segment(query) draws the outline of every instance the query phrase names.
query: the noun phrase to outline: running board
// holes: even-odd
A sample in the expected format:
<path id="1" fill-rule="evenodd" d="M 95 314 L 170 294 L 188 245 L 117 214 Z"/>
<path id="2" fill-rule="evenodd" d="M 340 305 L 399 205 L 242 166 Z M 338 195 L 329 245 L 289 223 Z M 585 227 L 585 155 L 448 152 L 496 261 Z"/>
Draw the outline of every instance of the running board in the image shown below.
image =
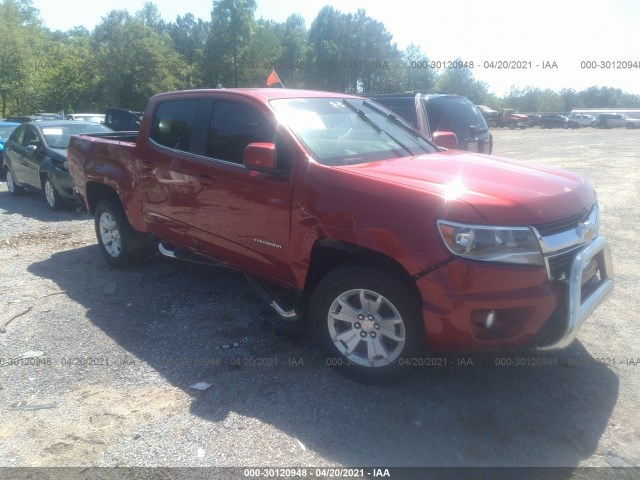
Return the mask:
<path id="1" fill-rule="evenodd" d="M 158 245 L 158 249 L 161 254 L 166 257 L 178 260 L 210 266 L 222 267 L 226 267 L 226 264 L 207 257 L 190 252 L 171 245 L 160 242 Z"/>
<path id="2" fill-rule="evenodd" d="M 287 310 L 280 302 L 277 298 L 274 293 L 269 290 L 270 289 L 257 279 L 249 275 L 245 275 L 249 284 L 260 298 L 272 307 L 279 316 L 284 320 L 288 322 L 293 322 L 299 320 L 299 317 L 294 308 Z"/>

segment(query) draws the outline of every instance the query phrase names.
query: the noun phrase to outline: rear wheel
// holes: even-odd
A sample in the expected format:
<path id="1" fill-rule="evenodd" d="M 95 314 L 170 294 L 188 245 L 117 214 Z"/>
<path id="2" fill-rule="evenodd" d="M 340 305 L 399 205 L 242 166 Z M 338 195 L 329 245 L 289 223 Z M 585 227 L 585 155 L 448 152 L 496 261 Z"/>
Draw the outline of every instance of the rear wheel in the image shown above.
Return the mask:
<path id="1" fill-rule="evenodd" d="M 319 284 L 311 298 L 310 313 L 316 340 L 326 357 L 328 365 L 338 369 L 354 380 L 371 384 L 384 384 L 400 379 L 407 370 L 403 365 L 405 358 L 419 354 L 423 339 L 418 303 L 404 279 L 391 273 L 370 267 L 353 265 L 339 267 L 330 272 Z"/>
<path id="2" fill-rule="evenodd" d="M 148 255 L 150 242 L 147 236 L 139 234 L 133 230 L 120 204 L 112 199 L 99 201 L 95 211 L 95 229 L 100 248 L 108 263 L 117 268 L 123 268 L 141 263 Z"/>
<path id="3" fill-rule="evenodd" d="M 509 129 L 515 129 L 517 125 L 516 122 L 510 122 L 508 126 Z"/>
<path id="4" fill-rule="evenodd" d="M 47 203 L 51 209 L 55 211 L 60 209 L 62 205 L 62 200 L 60 196 L 56 190 L 50 178 L 47 177 L 44 183 L 44 190 L 45 196 Z"/>
<path id="5" fill-rule="evenodd" d="M 19 186 L 15 183 L 15 180 L 12 173 L 7 166 L 6 171 L 6 181 L 8 190 L 10 194 L 15 195 L 19 195 L 23 193 L 23 188 Z"/>

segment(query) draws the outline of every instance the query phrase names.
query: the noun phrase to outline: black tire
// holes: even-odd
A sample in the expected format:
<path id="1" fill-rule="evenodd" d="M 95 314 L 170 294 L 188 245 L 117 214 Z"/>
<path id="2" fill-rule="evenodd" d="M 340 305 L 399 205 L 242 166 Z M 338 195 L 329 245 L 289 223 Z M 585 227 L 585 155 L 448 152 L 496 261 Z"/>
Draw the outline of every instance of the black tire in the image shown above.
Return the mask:
<path id="1" fill-rule="evenodd" d="M 326 357 L 327 364 L 339 370 L 350 378 L 362 383 L 378 385 L 392 383 L 401 379 L 408 370 L 406 359 L 421 354 L 424 339 L 419 303 L 410 289 L 408 280 L 391 272 L 359 265 L 345 265 L 332 270 L 323 278 L 313 293 L 309 308 L 309 316 L 315 340 Z M 353 322 L 337 319 L 341 313 L 344 318 L 353 318 Z M 367 301 L 368 306 L 363 306 L 361 297 Z M 372 355 L 379 352 L 385 355 Z"/>
<path id="2" fill-rule="evenodd" d="M 21 195 L 24 191 L 23 187 L 21 187 L 15 182 L 15 178 L 9 168 L 5 166 L 5 171 L 7 187 L 10 194 L 16 196 Z"/>
<path id="3" fill-rule="evenodd" d="M 43 184 L 43 190 L 45 197 L 47 203 L 51 210 L 55 211 L 60 209 L 63 205 L 63 201 L 49 177 L 47 177 Z"/>
<path id="4" fill-rule="evenodd" d="M 634 129 L 635 127 L 636 126 L 632 123 L 627 123 L 625 127 L 627 128 L 625 129 Z"/>
<path id="5" fill-rule="evenodd" d="M 148 257 L 150 242 L 149 238 L 134 231 L 131 226 L 122 207 L 116 200 L 107 199 L 99 202 L 96 208 L 94 217 L 96 234 L 101 251 L 109 264 L 116 268 L 124 268 L 142 263 Z"/>
<path id="6" fill-rule="evenodd" d="M 515 129 L 517 125 L 517 123 L 515 122 L 511 122 L 508 124 L 508 128 L 511 129 Z"/>

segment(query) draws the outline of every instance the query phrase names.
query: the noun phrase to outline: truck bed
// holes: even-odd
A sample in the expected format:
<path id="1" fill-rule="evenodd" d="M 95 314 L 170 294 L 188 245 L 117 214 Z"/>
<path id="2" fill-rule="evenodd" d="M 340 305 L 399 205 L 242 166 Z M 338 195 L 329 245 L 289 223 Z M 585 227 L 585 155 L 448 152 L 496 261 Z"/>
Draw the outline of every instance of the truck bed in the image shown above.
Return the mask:
<path id="1" fill-rule="evenodd" d="M 95 205 L 91 204 L 87 189 L 91 182 L 103 183 L 108 182 L 118 191 L 133 191 L 133 177 L 128 173 L 133 170 L 134 156 L 138 132 L 109 132 L 94 134 L 77 134 L 72 136 L 67 151 L 68 167 L 76 187 L 76 193 L 91 212 Z"/>

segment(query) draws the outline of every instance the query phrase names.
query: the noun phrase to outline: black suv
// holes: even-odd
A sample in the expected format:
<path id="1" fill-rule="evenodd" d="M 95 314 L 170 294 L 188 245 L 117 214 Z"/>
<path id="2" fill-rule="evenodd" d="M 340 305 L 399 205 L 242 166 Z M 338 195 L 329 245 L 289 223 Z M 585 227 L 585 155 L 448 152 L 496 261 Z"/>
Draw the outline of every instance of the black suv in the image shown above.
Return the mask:
<path id="1" fill-rule="evenodd" d="M 142 120 L 143 113 L 112 107 L 106 109 L 104 125 L 115 131 L 138 131 Z"/>
<path id="2" fill-rule="evenodd" d="M 400 116 L 432 140 L 435 132 L 453 132 L 457 136 L 457 149 L 490 154 L 492 150 L 492 136 L 489 131 L 484 117 L 475 105 L 464 96 L 448 94 L 425 94 L 412 92 L 410 93 L 375 95 L 369 97 Z"/>
<path id="3" fill-rule="evenodd" d="M 568 118 L 562 115 L 558 114 L 545 114 L 540 117 L 540 129 L 549 128 L 568 128 Z"/>

